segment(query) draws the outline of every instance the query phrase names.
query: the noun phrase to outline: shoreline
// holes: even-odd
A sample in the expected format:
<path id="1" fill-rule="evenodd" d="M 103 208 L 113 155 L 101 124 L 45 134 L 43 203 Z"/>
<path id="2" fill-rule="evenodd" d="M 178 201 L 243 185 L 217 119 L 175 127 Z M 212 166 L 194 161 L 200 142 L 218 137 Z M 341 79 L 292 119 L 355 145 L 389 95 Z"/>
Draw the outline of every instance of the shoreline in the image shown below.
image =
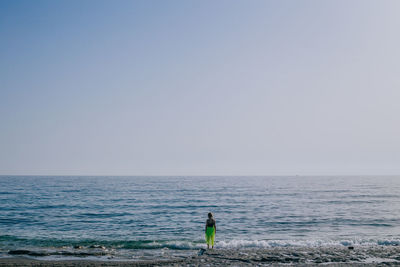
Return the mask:
<path id="1" fill-rule="evenodd" d="M 122 267 L 127 266 L 256 266 L 280 266 L 287 265 L 314 266 L 318 265 L 339 266 L 400 266 L 400 246 L 373 246 L 371 247 L 355 247 L 353 250 L 346 247 L 316 247 L 312 248 L 296 247 L 257 249 L 222 249 L 208 250 L 202 255 L 198 255 L 196 250 L 191 256 L 176 258 L 156 258 L 149 260 L 131 261 L 121 260 L 112 260 L 108 261 L 89 259 L 45 260 L 38 258 L 34 259 L 21 257 L 0 258 L 0 266 L 4 267 L 13 266 L 39 266 L 43 267 L 52 266 L 62 266 L 79 267 L 90 266 L 94 267 L 107 266 L 118 266 Z"/>

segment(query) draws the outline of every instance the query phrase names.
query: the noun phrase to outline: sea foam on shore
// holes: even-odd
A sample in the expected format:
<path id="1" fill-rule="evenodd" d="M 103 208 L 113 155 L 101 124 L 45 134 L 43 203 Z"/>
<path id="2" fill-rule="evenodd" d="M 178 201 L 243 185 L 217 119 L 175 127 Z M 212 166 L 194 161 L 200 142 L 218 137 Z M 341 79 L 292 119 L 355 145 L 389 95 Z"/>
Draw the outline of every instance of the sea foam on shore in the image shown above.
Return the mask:
<path id="1" fill-rule="evenodd" d="M 344 247 L 278 247 L 266 249 L 222 249 L 208 250 L 202 256 L 194 252 L 190 255 L 171 258 L 165 255 L 155 259 L 147 260 L 130 261 L 100 260 L 89 260 L 86 258 L 78 260 L 70 260 L 54 261 L 56 260 L 38 261 L 33 259 L 17 257 L 0 259 L 0 266 L 79 266 L 151 266 L 155 265 L 164 266 L 240 266 L 301 265 L 309 265 L 324 264 L 336 266 L 359 266 L 400 265 L 400 247 L 396 246 L 364 246 L 351 249 Z"/>

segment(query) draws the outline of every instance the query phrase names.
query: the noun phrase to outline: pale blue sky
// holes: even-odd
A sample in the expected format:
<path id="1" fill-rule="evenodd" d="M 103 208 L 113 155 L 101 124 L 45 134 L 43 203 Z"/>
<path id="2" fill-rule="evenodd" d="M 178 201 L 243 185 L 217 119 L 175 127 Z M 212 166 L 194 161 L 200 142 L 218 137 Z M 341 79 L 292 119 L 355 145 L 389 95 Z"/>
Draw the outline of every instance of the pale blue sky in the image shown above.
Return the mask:
<path id="1" fill-rule="evenodd" d="M 50 1 L 4 1 L 0 1 L 0 174 L 121 175 L 197 175 L 400 174 L 400 1 L 333 0 L 329 1 Z"/>

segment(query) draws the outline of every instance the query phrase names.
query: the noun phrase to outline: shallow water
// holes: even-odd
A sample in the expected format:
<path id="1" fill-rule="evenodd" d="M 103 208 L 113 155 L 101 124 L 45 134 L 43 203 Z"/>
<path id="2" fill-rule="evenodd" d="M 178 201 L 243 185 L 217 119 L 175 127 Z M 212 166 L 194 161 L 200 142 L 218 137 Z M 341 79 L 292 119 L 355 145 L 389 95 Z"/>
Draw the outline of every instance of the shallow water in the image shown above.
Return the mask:
<path id="1" fill-rule="evenodd" d="M 293 246 L 309 247 L 322 246 L 367 246 L 378 245 L 391 246 L 400 244 L 400 177 L 388 176 L 348 177 L 139 177 L 68 177 L 0 176 L 0 257 L 8 256 L 8 250 L 25 249 L 59 257 L 75 256 L 122 257 L 134 259 L 165 255 L 174 251 L 174 255 L 187 255 L 193 249 L 204 247 L 204 222 L 209 211 L 214 213 L 217 224 L 216 248 L 261 248 Z"/>

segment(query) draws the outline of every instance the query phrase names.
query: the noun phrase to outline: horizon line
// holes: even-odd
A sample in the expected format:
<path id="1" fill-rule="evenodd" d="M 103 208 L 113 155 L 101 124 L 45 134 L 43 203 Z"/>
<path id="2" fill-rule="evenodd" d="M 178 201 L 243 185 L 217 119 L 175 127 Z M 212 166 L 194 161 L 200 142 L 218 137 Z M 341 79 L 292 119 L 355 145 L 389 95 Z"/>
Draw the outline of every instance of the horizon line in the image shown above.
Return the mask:
<path id="1" fill-rule="evenodd" d="M 30 176 L 32 177 L 37 176 L 54 177 L 71 176 L 71 177 L 75 176 L 80 177 L 78 176 L 95 177 L 107 177 L 105 176 L 114 177 L 211 177 L 270 177 L 272 176 L 285 177 L 291 176 L 296 177 L 304 177 L 327 176 L 327 177 L 334 176 L 349 176 L 347 177 L 354 176 L 400 176 L 400 174 L 181 174 L 177 175 L 171 174 L 162 174 L 164 175 L 157 174 L 151 175 L 153 174 L 125 174 L 127 175 L 119 174 L 0 174 L 0 176 Z"/>

